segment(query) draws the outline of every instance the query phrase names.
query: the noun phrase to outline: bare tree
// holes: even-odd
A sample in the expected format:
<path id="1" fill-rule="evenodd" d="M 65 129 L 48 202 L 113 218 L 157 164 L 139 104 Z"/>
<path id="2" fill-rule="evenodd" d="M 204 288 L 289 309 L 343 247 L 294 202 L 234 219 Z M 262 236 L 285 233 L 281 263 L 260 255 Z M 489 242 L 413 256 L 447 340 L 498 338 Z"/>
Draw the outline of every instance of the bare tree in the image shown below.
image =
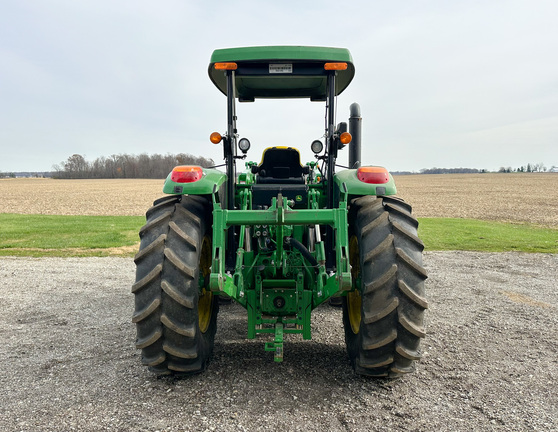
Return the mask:
<path id="1" fill-rule="evenodd" d="M 118 154 L 114 154 L 108 157 L 100 157 L 89 164 L 82 155 L 75 154 L 69 157 L 67 161 L 63 162 L 59 165 L 54 165 L 55 176 L 59 178 L 165 178 L 172 169 L 178 165 L 197 165 L 205 167 L 214 166 L 214 160 L 183 153 L 162 155 L 158 154 L 149 155 L 144 153 L 139 155 Z"/>

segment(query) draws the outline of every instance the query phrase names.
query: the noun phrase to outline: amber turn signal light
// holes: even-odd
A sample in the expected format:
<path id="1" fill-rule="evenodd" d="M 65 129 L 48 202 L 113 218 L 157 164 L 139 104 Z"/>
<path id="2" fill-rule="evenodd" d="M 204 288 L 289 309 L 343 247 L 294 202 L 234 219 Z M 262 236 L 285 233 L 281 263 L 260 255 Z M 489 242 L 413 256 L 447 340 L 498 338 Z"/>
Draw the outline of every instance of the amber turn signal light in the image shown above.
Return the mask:
<path id="1" fill-rule="evenodd" d="M 236 70 L 237 68 L 237 63 L 231 62 L 218 62 L 220 63 L 215 63 L 214 66 L 216 70 Z"/>
<path id="2" fill-rule="evenodd" d="M 213 144 L 217 144 L 221 142 L 222 138 L 221 134 L 217 132 L 213 132 L 210 136 L 210 140 Z"/>
<path id="3" fill-rule="evenodd" d="M 346 70 L 348 66 L 347 67 L 347 63 L 343 63 L 325 63 L 324 65 L 324 69 L 327 70 Z"/>
<path id="4" fill-rule="evenodd" d="M 341 144 L 345 145 L 349 144 L 352 140 L 352 137 L 350 133 L 348 132 L 342 132 L 339 138 Z"/>

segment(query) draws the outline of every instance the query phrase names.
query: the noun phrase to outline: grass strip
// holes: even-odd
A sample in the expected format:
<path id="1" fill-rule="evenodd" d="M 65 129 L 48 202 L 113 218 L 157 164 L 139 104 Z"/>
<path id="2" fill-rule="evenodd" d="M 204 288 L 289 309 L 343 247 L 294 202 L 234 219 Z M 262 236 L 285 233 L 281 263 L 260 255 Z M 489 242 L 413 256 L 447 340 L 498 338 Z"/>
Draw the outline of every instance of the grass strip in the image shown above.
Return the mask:
<path id="1" fill-rule="evenodd" d="M 139 240 L 138 231 L 145 221 L 143 216 L 62 216 L 7 214 L 0 214 L 0 256 L 30 256 L 34 257 L 49 256 L 65 257 L 106 256 L 120 256 L 131 257 L 137 252 Z M 467 219 L 439 218 L 420 218 L 419 237 L 424 241 L 427 251 L 446 250 L 459 250 L 497 252 L 515 251 L 526 252 L 558 253 L 558 229 L 548 228 L 525 224 L 515 224 Z"/>
<path id="2" fill-rule="evenodd" d="M 0 214 L 0 256 L 108 256 L 112 255 L 133 256 L 139 242 L 138 231 L 145 221 L 144 217 L 140 216 L 66 216 L 6 214 Z"/>
<path id="3" fill-rule="evenodd" d="M 513 251 L 535 253 L 558 253 L 558 229 L 541 227 L 529 224 L 522 224 L 455 218 L 420 218 L 419 223 L 419 236 L 425 244 L 425 250 L 429 251 L 444 250 L 456 250 L 494 252 L 506 252 Z"/>

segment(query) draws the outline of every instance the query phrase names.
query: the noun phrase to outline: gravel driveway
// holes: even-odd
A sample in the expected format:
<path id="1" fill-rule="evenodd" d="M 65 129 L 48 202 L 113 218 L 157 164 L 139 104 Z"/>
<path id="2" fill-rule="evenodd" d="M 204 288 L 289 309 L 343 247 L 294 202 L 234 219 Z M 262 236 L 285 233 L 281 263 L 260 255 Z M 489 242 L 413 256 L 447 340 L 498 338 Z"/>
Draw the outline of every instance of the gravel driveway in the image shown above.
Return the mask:
<path id="1" fill-rule="evenodd" d="M 239 305 L 221 306 L 214 357 L 206 373 L 180 380 L 158 379 L 140 364 L 139 351 L 134 349 L 135 329 L 131 321 L 133 299 L 130 289 L 134 279 L 134 265 L 132 259 L 112 258 L 0 258 L 0 304 L 0 356 L 3 369 L 0 379 L 0 431 L 128 430 L 133 431 L 254 431 L 362 431 L 366 430 L 439 431 L 545 431 L 558 430 L 558 291 L 558 255 L 439 252 L 425 254 L 425 263 L 430 275 L 427 285 L 430 307 L 427 319 L 429 333 L 423 344 L 424 357 L 414 374 L 395 381 L 366 379 L 353 375 L 345 350 L 340 310 L 326 305 L 313 312 L 313 341 L 286 336 L 284 364 L 273 364 L 272 355 L 263 351 L 263 339 L 245 341 L 246 317 Z"/>

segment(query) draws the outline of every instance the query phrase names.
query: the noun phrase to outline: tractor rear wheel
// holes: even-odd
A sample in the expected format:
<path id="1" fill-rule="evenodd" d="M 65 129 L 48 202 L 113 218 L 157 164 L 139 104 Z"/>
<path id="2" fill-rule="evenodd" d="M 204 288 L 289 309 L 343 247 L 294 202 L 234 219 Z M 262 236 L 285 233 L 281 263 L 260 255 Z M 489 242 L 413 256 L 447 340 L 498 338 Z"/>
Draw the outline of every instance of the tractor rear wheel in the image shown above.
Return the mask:
<path id="1" fill-rule="evenodd" d="M 146 223 L 140 230 L 140 249 L 134 259 L 136 266 L 136 281 L 132 288 L 135 298 L 135 310 L 132 320 L 136 325 L 137 331 L 136 347 L 142 350 L 142 363 L 159 375 L 178 373 L 190 374 L 200 372 L 205 368 L 213 350 L 218 304 L 217 298 L 207 289 L 211 263 L 211 210 L 209 200 L 196 196 L 174 196 L 158 199 L 146 214 Z"/>
<path id="2" fill-rule="evenodd" d="M 397 377 L 414 370 L 416 360 L 420 359 L 420 340 L 425 336 L 424 323 L 424 312 L 428 305 L 424 292 L 424 282 L 428 275 L 422 265 L 423 242 L 417 236 L 418 221 L 411 215 L 411 207 L 402 200 L 394 197 L 363 196 L 352 201 L 349 214 L 350 228 L 349 251 L 354 290 L 343 299 L 343 318 L 347 351 L 355 372 L 363 375 L 381 377 Z"/>

